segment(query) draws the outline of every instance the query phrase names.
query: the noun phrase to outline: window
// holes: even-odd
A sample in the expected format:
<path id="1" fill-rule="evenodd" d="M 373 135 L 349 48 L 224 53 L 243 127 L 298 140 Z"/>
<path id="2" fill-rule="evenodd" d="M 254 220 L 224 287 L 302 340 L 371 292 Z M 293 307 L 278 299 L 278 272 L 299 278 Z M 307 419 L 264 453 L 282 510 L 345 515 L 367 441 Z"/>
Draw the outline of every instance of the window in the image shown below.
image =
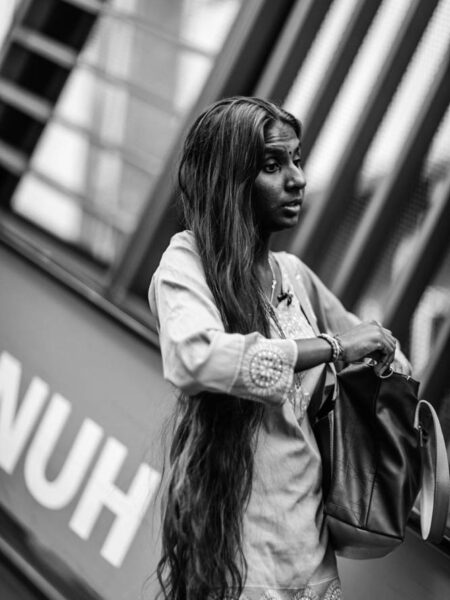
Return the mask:
<path id="1" fill-rule="evenodd" d="M 34 0 L 17 7 L 17 19 L 5 40 L 4 57 L 0 67 L 0 175 L 4 213 L 32 224 L 54 239 L 80 252 L 103 270 L 112 265 L 133 232 L 143 207 L 149 200 L 168 153 L 174 144 L 186 116 L 198 96 L 242 4 L 242 0 L 201 0 L 105 2 L 81 2 L 62 0 Z"/>

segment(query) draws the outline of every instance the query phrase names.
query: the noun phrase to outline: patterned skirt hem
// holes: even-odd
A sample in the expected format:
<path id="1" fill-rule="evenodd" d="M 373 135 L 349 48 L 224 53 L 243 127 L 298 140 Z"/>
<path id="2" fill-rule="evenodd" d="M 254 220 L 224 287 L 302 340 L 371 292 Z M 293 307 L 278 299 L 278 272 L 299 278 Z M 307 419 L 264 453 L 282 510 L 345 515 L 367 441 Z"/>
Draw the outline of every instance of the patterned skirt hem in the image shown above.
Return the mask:
<path id="1" fill-rule="evenodd" d="M 261 588 L 246 588 L 239 599 L 231 593 L 226 600 L 342 600 L 342 592 L 339 579 L 336 578 L 319 586 L 307 586 L 301 589 L 269 589 L 261 590 Z M 217 600 L 216 596 L 212 595 L 209 600 Z"/>

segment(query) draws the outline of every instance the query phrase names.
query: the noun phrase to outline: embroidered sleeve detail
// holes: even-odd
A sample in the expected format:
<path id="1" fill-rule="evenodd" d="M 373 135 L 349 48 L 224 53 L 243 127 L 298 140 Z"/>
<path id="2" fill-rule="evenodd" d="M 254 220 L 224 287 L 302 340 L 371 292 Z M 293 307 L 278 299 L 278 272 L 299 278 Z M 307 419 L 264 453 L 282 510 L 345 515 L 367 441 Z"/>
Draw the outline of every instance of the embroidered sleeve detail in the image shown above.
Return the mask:
<path id="1" fill-rule="evenodd" d="M 342 592 L 339 579 L 335 578 L 331 582 L 324 582 L 318 585 L 308 585 L 304 588 L 298 589 L 287 588 L 263 589 L 260 587 L 246 587 L 239 600 L 341 600 L 342 596 Z M 213 595 L 210 600 L 216 600 Z"/>
<path id="2" fill-rule="evenodd" d="M 291 349 L 292 340 L 283 340 L 278 343 L 273 340 L 268 341 L 261 341 L 248 347 L 244 353 L 238 384 L 243 386 L 243 391 L 246 397 L 271 398 L 280 402 L 284 401 L 288 391 L 292 387 L 293 377 L 293 367 L 295 360 L 294 353 Z"/>
<path id="3" fill-rule="evenodd" d="M 286 362 L 281 353 L 275 350 L 267 349 L 262 345 L 250 351 L 247 359 L 246 372 L 249 378 L 249 387 L 256 387 L 260 389 L 269 391 L 275 387 L 283 376 Z"/>

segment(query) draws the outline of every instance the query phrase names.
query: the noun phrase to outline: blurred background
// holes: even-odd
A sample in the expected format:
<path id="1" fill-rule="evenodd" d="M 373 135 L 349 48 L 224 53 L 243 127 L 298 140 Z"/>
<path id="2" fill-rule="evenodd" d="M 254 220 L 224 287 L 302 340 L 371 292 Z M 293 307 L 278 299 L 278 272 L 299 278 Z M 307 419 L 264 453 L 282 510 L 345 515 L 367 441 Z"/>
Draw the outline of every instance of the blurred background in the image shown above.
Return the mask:
<path id="1" fill-rule="evenodd" d="M 219 98 L 236 94 L 261 96 L 278 102 L 302 120 L 304 166 L 307 179 L 306 204 L 298 230 L 278 235 L 273 248 L 289 250 L 304 259 L 349 308 L 365 319 L 375 318 L 394 331 L 422 384 L 422 393 L 439 411 L 448 445 L 450 435 L 450 0 L 46 0 L 1 0 L 0 7 L 0 350 L 5 357 L 0 370 L 0 403 L 6 460 L 0 467 L 0 555 L 4 557 L 5 593 L 15 598 L 130 598 L 153 593 L 145 583 L 156 562 L 157 533 L 126 538 L 130 553 L 119 556 L 99 542 L 113 527 L 111 513 L 97 527 L 83 503 L 101 457 L 101 443 L 94 444 L 75 488 L 65 501 L 44 500 L 43 484 L 55 491 L 88 419 L 96 423 L 108 439 L 121 440 L 130 457 L 124 487 L 140 464 L 148 465 L 146 484 L 162 470 L 156 449 L 159 431 L 173 400 L 162 380 L 155 327 L 146 305 L 148 283 L 172 234 L 180 229 L 174 181 L 179 148 L 188 125 L 204 107 Z M 364 597 L 438 598 L 448 584 L 449 537 L 438 548 L 419 543 L 413 534 L 400 558 L 384 562 L 382 583 L 378 566 L 356 574 L 346 565 L 350 586 L 372 586 Z M 25 392 L 37 378 L 72 401 L 71 417 L 63 425 L 48 398 L 32 413 Z M 153 526 L 154 499 L 137 501 L 136 531 Z M 59 441 L 45 450 L 44 421 L 61 424 Z M 40 483 L 32 475 L 34 460 L 42 470 Z M 402 594 L 385 573 L 400 578 Z M 407 566 L 417 565 L 416 575 Z"/>

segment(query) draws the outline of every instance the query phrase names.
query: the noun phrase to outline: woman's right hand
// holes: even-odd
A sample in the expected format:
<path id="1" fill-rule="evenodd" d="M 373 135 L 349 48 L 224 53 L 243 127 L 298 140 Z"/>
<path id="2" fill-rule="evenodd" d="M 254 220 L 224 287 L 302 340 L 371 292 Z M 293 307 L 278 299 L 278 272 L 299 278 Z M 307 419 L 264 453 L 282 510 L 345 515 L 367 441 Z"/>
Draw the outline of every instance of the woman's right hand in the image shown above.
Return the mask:
<path id="1" fill-rule="evenodd" d="M 356 362 L 365 358 L 373 358 L 377 363 L 375 369 L 378 374 L 389 368 L 394 358 L 396 344 L 396 340 L 390 331 L 384 328 L 377 321 L 364 322 L 345 332 L 337 335 L 343 347 L 343 360 L 349 363 Z"/>

